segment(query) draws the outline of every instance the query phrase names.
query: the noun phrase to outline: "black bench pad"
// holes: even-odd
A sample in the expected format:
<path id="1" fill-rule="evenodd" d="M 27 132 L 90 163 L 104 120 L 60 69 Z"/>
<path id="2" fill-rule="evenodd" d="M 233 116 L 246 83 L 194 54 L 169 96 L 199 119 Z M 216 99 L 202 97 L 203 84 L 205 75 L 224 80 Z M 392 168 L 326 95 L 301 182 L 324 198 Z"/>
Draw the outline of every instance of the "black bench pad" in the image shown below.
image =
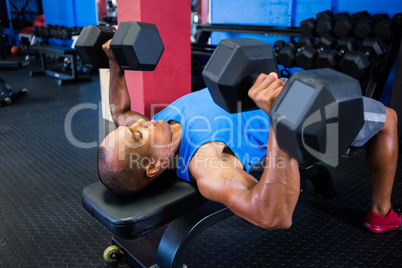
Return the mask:
<path id="1" fill-rule="evenodd" d="M 191 211 L 207 202 L 207 200 L 200 194 L 195 185 L 186 182 L 170 174 L 160 178 L 147 187 L 141 194 L 133 196 L 120 196 L 113 193 L 104 186 L 101 182 L 94 183 L 85 187 L 82 193 L 82 202 L 83 206 L 90 214 L 104 225 L 107 229 L 121 238 L 132 239 L 140 237 Z"/>

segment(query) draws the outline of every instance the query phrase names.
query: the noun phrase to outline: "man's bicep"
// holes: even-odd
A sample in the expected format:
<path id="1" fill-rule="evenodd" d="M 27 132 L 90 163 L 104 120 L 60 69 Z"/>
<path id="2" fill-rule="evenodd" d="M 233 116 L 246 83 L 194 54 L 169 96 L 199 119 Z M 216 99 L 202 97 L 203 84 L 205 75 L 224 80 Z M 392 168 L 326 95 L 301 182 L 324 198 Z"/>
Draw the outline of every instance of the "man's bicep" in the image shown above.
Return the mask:
<path id="1" fill-rule="evenodd" d="M 223 203 L 227 206 L 237 203 L 238 200 L 244 199 L 249 197 L 251 192 L 254 187 L 254 180 L 244 184 L 244 178 L 241 180 L 233 176 L 226 174 L 227 172 L 221 173 L 215 173 L 196 179 L 197 185 L 201 193 L 207 198 L 211 200 Z M 242 173 L 245 172 L 239 169 L 236 172 Z"/>

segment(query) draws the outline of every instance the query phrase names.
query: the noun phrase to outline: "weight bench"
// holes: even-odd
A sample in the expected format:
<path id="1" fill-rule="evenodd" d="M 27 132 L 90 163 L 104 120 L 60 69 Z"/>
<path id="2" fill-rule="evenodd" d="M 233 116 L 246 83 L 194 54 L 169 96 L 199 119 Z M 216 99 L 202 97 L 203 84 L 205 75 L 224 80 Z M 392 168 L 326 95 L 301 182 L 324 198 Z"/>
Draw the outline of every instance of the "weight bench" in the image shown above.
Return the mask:
<path id="1" fill-rule="evenodd" d="M 77 59 L 76 61 L 77 54 L 76 50 L 73 48 L 63 46 L 49 45 L 36 45 L 32 46 L 32 50 L 40 55 L 41 63 L 41 70 L 34 71 L 30 71 L 30 76 L 45 75 L 58 79 L 58 85 L 62 85 L 68 82 L 80 82 L 78 81 L 88 82 L 92 81 L 91 77 L 85 76 L 79 76 L 77 69 Z M 48 69 L 46 55 L 53 55 L 59 57 L 68 58 L 71 62 L 71 74 L 62 73 L 57 71 Z"/>
<path id="2" fill-rule="evenodd" d="M 110 231 L 114 234 L 112 238 L 112 244 L 117 246 L 123 252 L 125 261 L 133 267 L 183 267 L 183 263 L 187 250 L 195 238 L 202 232 L 211 226 L 233 215 L 231 211 L 221 204 L 207 200 L 200 194 L 195 185 L 184 181 L 171 174 L 165 173 L 145 189 L 141 194 L 133 196 L 119 196 L 106 189 L 100 181 L 85 187 L 82 193 L 82 203 L 84 208 Z M 310 179 L 318 195 L 332 199 L 336 197 L 336 193 L 330 174 L 325 166 L 317 165 L 312 168 L 300 171 L 302 185 L 306 179 Z M 169 223 L 162 237 L 157 248 L 146 241 L 147 234 L 152 232 Z M 258 167 L 255 174 L 250 170 L 250 174 L 257 176 Z"/>
<path id="3" fill-rule="evenodd" d="M 117 246 L 124 254 L 125 261 L 133 267 L 159 267 L 182 267 L 186 251 L 196 237 L 203 231 L 213 225 L 234 214 L 221 204 L 209 201 L 202 196 L 193 184 L 188 183 L 172 175 L 163 174 L 161 178 L 154 182 L 140 194 L 135 196 L 119 196 L 106 189 L 100 181 L 85 187 L 82 193 L 82 203 L 84 208 L 114 234 L 112 238 L 112 244 Z M 168 223 L 170 223 L 163 235 L 157 249 L 146 241 L 146 235 Z"/>

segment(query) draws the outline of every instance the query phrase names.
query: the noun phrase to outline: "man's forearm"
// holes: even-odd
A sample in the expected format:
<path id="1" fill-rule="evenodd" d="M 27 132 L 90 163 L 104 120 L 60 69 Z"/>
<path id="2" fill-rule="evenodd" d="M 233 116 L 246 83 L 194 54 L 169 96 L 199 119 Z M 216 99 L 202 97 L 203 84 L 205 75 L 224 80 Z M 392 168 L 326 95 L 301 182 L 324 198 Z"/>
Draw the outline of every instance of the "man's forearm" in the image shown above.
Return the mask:
<path id="1" fill-rule="evenodd" d="M 121 118 L 125 113 L 131 110 L 131 104 L 130 97 L 128 91 L 124 72 L 119 67 L 116 61 L 112 60 L 109 60 L 110 71 L 109 94 L 109 103 L 111 108 L 111 112 L 115 125 L 118 126 L 123 125 L 124 118 Z"/>
<path id="2" fill-rule="evenodd" d="M 260 192 L 256 195 L 260 196 L 260 201 L 263 201 L 263 206 L 266 211 L 266 215 L 286 215 L 286 218 L 291 222 L 292 215 L 300 194 L 300 178 L 297 161 L 292 158 L 278 147 L 275 135 L 271 126 L 267 147 L 266 165 L 260 181 L 253 190 L 254 191 Z"/>

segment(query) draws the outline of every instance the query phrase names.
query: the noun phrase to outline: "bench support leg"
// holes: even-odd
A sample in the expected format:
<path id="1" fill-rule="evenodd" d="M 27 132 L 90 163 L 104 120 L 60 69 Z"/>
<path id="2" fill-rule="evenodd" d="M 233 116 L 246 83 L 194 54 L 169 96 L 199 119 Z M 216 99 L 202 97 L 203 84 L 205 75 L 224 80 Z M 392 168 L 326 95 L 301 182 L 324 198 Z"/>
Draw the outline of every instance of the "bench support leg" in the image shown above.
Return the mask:
<path id="1" fill-rule="evenodd" d="M 162 238 L 158 248 L 156 264 L 161 268 L 169 267 L 182 267 L 187 250 L 195 238 L 202 232 L 213 225 L 233 215 L 233 213 L 227 208 L 221 204 L 213 202 L 208 202 L 207 204 L 172 222 L 167 229 Z"/>
<path id="2" fill-rule="evenodd" d="M 213 225 L 233 215 L 233 213 L 223 205 L 215 202 L 208 202 L 203 206 L 171 222 L 164 233 L 157 249 L 146 241 L 146 235 L 140 238 L 128 240 L 115 236 L 112 239 L 112 244 L 118 246 L 120 250 L 124 253 L 124 259 L 130 266 L 139 268 L 154 267 L 168 268 L 169 267 L 178 267 L 182 268 L 184 260 L 187 250 L 196 237 L 202 232 Z"/>
<path id="3" fill-rule="evenodd" d="M 120 238 L 116 236 L 112 236 L 112 244 L 117 246 L 124 254 L 124 260 L 133 267 L 138 268 L 142 268 L 151 267 L 156 261 L 156 257 L 157 249 L 151 245 L 142 237 L 136 239 L 128 240 Z"/>

